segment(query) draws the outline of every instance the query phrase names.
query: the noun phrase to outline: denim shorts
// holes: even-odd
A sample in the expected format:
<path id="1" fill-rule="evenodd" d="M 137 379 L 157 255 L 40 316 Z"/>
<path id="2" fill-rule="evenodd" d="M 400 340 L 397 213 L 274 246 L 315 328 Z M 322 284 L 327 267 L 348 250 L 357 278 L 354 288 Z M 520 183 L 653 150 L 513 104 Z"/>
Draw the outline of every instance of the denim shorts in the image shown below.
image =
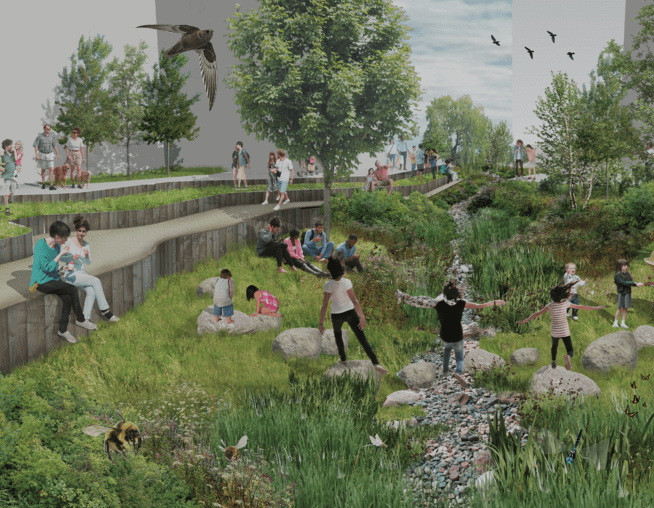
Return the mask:
<path id="1" fill-rule="evenodd" d="M 214 305 L 214 315 L 216 316 L 220 316 L 222 315 L 226 317 L 230 317 L 234 315 L 234 310 L 233 303 L 232 305 L 221 307 Z"/>
<path id="2" fill-rule="evenodd" d="M 286 193 L 289 183 L 289 181 L 285 181 L 279 180 L 278 183 L 279 192 L 282 193 Z"/>

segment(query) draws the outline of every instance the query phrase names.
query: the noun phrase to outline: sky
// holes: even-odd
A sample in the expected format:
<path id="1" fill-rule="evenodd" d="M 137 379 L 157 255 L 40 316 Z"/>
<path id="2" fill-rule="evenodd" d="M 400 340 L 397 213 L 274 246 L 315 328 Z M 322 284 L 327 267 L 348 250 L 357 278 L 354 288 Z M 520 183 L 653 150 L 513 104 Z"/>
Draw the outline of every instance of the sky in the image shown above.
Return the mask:
<path id="1" fill-rule="evenodd" d="M 447 94 L 455 100 L 468 93 L 476 105 L 481 105 L 492 122 L 506 121 L 515 137 L 536 143 L 536 138 L 525 131 L 539 122 L 533 112 L 537 100 L 551 83 L 551 72 L 564 71 L 581 86 L 595 66 L 600 52 L 612 38 L 622 45 L 624 38 L 625 0 L 395 0 L 409 15 L 411 60 L 421 78 L 423 97 L 416 112 L 421 138 L 426 128 L 425 111 L 431 101 Z M 76 52 L 80 36 L 91 37 L 101 33 L 113 46 L 112 56 L 122 58 L 125 43 L 136 47 L 141 40 L 149 45 L 146 69 L 150 74 L 161 44 L 167 49 L 179 39 L 175 34 L 135 28 L 141 24 L 182 23 L 225 28 L 225 18 L 235 9 L 232 3 L 203 0 L 113 0 L 110 8 L 102 0 L 88 0 L 83 3 L 61 0 L 54 6 L 50 0 L 29 0 L 30 11 L 41 15 L 29 15 L 30 36 L 26 34 L 24 23 L 4 23 L 0 35 L 0 46 L 10 55 L 11 71 L 5 66 L 2 90 L 4 98 L 0 138 L 20 139 L 30 149 L 36 135 L 41 131 L 45 104 L 54 100 L 53 88 L 60 81 L 57 75 L 70 63 L 70 56 Z M 192 107 L 202 128 L 198 141 L 180 143 L 182 152 L 191 164 L 199 154 L 215 151 L 216 143 L 223 143 L 219 149 L 228 159 L 236 139 L 242 138 L 253 147 L 254 135 L 247 136 L 240 125 L 222 79 L 228 72 L 231 61 L 219 53 L 227 51 L 224 37 L 214 37 L 213 43 L 219 56 L 218 74 L 219 94 L 225 94 L 209 113 L 196 54 L 192 52 L 186 68 L 191 74 L 189 95 L 201 91 L 201 100 Z M 21 3 L 12 2 L 3 7 L 3 19 L 23 20 L 27 11 Z M 257 0 L 241 0 L 241 11 L 258 6 Z M 261 154 L 255 154 L 255 160 L 264 159 L 269 146 L 261 144 Z M 552 43 L 546 29 L 557 34 L 556 43 Z M 524 46 L 535 50 L 534 59 L 530 59 Z M 500 48 L 492 44 L 491 33 L 500 41 Z M 361 168 L 368 167 L 370 160 L 362 156 Z M 574 50 L 574 62 L 565 54 Z"/>

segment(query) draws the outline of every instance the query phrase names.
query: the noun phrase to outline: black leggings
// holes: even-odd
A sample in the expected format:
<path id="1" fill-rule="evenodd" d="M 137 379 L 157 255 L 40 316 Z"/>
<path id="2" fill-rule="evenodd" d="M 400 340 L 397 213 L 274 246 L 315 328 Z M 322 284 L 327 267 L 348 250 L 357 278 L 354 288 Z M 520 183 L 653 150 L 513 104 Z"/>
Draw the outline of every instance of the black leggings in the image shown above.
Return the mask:
<path id="1" fill-rule="evenodd" d="M 62 300 L 63 304 L 62 311 L 59 323 L 59 331 L 63 333 L 67 331 L 70 313 L 72 307 L 79 322 L 84 322 L 85 319 L 79 298 L 78 289 L 74 286 L 61 280 L 54 280 L 38 285 L 37 290 L 45 294 L 55 294 Z"/>
<path id="2" fill-rule="evenodd" d="M 568 356 L 573 357 L 573 349 L 570 336 L 566 336 L 568 337 L 564 337 L 558 338 L 552 337 L 552 345 L 551 349 L 552 361 L 556 361 L 557 350 L 558 348 L 559 340 L 563 340 L 566 350 Z"/>
<path id="3" fill-rule="evenodd" d="M 331 319 L 333 327 L 336 344 L 342 361 L 346 361 L 346 358 L 344 344 L 342 338 L 342 326 L 346 321 L 364 349 L 364 350 L 374 365 L 378 365 L 378 360 L 363 331 L 358 328 L 360 320 L 355 310 L 352 309 L 345 312 L 337 314 L 331 314 Z"/>
<path id="4" fill-rule="evenodd" d="M 261 257 L 275 257 L 277 261 L 278 267 L 281 267 L 283 261 L 292 266 L 293 266 L 292 259 L 290 256 L 286 243 L 282 242 L 274 242 L 268 246 L 258 255 Z"/>

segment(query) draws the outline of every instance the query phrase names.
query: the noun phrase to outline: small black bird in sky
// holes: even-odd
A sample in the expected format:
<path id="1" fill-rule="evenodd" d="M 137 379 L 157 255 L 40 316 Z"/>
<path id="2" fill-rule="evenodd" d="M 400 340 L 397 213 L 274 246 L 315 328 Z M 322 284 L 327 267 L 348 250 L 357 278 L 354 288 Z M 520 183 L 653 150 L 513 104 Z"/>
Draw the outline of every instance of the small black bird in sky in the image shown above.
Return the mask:
<path id="1" fill-rule="evenodd" d="M 549 31 L 547 31 L 547 32 L 550 36 L 552 40 L 553 43 L 555 43 L 555 39 L 556 35 Z"/>
<path id="2" fill-rule="evenodd" d="M 569 59 L 574 60 L 573 55 L 576 53 L 572 52 L 568 52 L 567 55 L 571 58 Z"/>
<path id="3" fill-rule="evenodd" d="M 500 41 L 496 40 L 494 36 L 492 34 L 491 37 L 494 45 L 495 43 L 498 46 L 500 46 Z"/>
<path id="4" fill-rule="evenodd" d="M 215 99 L 216 91 L 216 54 L 210 41 L 213 34 L 213 30 L 200 30 L 199 28 L 187 25 L 168 25 L 158 24 L 156 25 L 143 25 L 136 28 L 148 28 L 175 33 L 182 34 L 181 39 L 173 46 L 164 53 L 165 58 L 171 58 L 187 51 L 194 50 L 199 54 L 201 73 L 209 101 L 209 110 L 211 110 Z"/>
<path id="5" fill-rule="evenodd" d="M 528 49 L 530 48 L 525 47 L 525 48 L 528 52 L 531 58 L 532 60 L 533 58 L 533 56 L 534 50 Z"/>

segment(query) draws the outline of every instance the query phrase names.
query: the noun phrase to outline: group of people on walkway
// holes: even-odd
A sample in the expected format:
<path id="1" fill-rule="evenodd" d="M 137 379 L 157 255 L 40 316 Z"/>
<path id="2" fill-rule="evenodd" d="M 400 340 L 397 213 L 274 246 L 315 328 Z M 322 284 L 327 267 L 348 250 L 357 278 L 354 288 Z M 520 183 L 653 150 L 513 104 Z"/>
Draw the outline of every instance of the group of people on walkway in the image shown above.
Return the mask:
<path id="1" fill-rule="evenodd" d="M 69 239 L 71 231 L 68 225 L 61 221 L 54 221 L 49 228 L 50 238 L 38 240 L 35 245 L 30 284 L 30 291 L 56 295 L 64 302 L 59 323 L 58 335 L 72 343 L 77 340 L 68 330 L 71 306 L 76 316 L 76 325 L 91 330 L 98 329 L 90 320 L 92 310 L 96 300 L 102 317 L 113 323 L 120 319 L 111 313 L 101 282 L 98 278 L 87 274 L 85 266 L 91 264 L 91 248 L 85 237 L 90 228 L 87 220 L 78 215 L 74 221 L 76 236 Z M 86 296 L 83 309 L 79 300 L 78 288 L 84 289 Z M 59 273 L 59 262 L 65 263 L 63 279 Z"/>

